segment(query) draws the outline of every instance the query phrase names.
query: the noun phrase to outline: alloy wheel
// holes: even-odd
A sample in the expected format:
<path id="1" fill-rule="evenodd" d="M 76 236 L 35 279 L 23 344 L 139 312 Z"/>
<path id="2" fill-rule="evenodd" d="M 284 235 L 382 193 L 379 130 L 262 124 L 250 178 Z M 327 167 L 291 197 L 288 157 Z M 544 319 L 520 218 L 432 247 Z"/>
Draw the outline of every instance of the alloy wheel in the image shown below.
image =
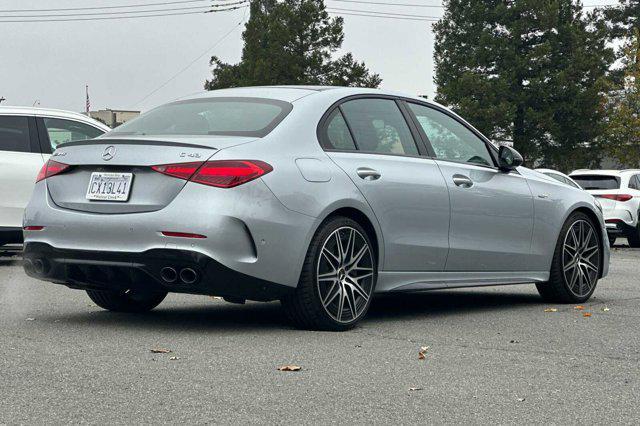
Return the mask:
<path id="1" fill-rule="evenodd" d="M 321 302 L 326 312 L 336 321 L 342 323 L 349 323 L 359 318 L 366 310 L 373 291 L 374 277 L 374 263 L 371 250 L 367 241 L 359 231 L 346 225 L 332 232 L 324 242 L 318 259 L 316 279 Z"/>
<path id="2" fill-rule="evenodd" d="M 586 220 L 580 219 L 573 223 L 565 236 L 563 248 L 563 269 L 564 277 L 570 291 L 577 297 L 583 297 L 589 295 L 596 284 L 599 274 L 599 257 L 600 249 L 597 235 L 592 225 Z"/>

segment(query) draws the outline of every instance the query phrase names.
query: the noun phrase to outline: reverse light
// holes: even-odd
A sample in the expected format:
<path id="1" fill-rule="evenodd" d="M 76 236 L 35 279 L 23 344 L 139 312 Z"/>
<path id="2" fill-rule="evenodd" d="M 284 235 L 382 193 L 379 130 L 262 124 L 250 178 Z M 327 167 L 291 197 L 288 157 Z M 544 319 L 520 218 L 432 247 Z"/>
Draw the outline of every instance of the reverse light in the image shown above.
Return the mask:
<path id="1" fill-rule="evenodd" d="M 219 160 L 200 163 L 182 163 L 152 166 L 153 170 L 163 174 L 205 185 L 223 188 L 231 188 L 248 182 L 264 175 L 272 171 L 272 166 L 262 161 L 256 160 Z"/>
<path id="2" fill-rule="evenodd" d="M 203 239 L 207 238 L 206 236 L 198 234 L 179 232 L 167 231 L 163 231 L 160 233 L 164 236 L 172 237 L 185 238 Z"/>
<path id="3" fill-rule="evenodd" d="M 631 200 L 633 196 L 629 194 L 598 194 L 594 196 L 597 197 L 609 199 L 617 201 L 624 202 Z"/>
<path id="4" fill-rule="evenodd" d="M 36 178 L 36 183 L 40 181 L 48 178 L 62 173 L 67 170 L 70 166 L 66 164 L 60 163 L 52 160 L 48 160 L 42 167 L 38 174 Z"/>

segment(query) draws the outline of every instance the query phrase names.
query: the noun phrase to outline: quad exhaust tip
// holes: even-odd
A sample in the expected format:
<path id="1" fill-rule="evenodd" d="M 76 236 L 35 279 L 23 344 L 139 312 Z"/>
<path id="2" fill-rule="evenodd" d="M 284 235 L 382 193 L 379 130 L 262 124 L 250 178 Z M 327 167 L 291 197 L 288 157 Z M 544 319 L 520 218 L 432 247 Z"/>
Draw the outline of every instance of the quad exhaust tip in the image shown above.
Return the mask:
<path id="1" fill-rule="evenodd" d="M 168 283 L 172 283 L 176 281 L 178 277 L 177 271 L 174 268 L 170 267 L 165 267 L 161 269 L 160 274 L 162 280 Z"/>
<path id="2" fill-rule="evenodd" d="M 192 284 L 197 280 L 198 276 L 196 272 L 196 271 L 191 268 L 183 268 L 180 272 L 180 279 L 183 283 L 188 284 Z"/>

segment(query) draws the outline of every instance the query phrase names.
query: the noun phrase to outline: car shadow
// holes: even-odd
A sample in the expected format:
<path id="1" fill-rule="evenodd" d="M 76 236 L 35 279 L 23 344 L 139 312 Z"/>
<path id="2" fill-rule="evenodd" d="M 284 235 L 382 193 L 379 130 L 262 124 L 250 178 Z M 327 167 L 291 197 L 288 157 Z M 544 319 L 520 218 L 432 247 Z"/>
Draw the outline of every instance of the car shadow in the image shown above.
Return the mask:
<path id="1" fill-rule="evenodd" d="M 145 314 L 127 314 L 110 312 L 99 310 L 60 316 L 53 313 L 38 319 L 42 321 L 90 325 L 92 327 L 145 329 L 160 331 L 203 332 L 218 331 L 249 332 L 258 330 L 293 330 L 277 302 L 267 303 L 249 303 L 245 305 L 228 304 L 221 302 L 215 302 L 210 305 L 173 306 L 168 304 Z M 440 290 L 420 293 L 403 293 L 376 297 L 364 322 L 381 321 L 429 320 L 442 320 L 443 317 L 490 311 L 513 310 L 543 302 L 536 293 L 529 294 L 501 292 Z"/>

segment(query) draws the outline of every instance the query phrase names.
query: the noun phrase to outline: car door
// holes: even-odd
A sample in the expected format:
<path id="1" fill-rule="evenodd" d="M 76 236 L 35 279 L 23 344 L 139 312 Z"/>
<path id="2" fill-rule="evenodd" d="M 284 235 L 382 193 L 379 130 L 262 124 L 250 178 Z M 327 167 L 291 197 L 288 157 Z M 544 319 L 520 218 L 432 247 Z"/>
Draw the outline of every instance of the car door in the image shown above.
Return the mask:
<path id="1" fill-rule="evenodd" d="M 30 198 L 35 182 L 36 177 L 44 162 L 43 155 L 39 152 L 38 137 L 34 117 L 19 115 L 0 115 L 0 228 L 7 228 L 21 229 L 24 210 Z"/>
<path id="2" fill-rule="evenodd" d="M 451 220 L 449 234 L 450 249 L 445 271 L 480 271 L 485 272 L 508 271 L 526 271 L 530 262 L 534 215 L 532 195 L 526 179 L 516 171 L 505 173 L 496 168 L 496 160 L 487 142 L 454 116 L 438 108 L 416 103 L 407 103 L 408 107 L 431 147 L 449 189 L 451 204 Z"/>
<path id="3" fill-rule="evenodd" d="M 330 112 L 321 126 L 321 140 L 328 155 L 350 177 L 369 203 L 381 226 L 384 241 L 385 255 L 382 269 L 386 271 L 443 271 L 448 251 L 449 197 L 446 184 L 434 160 L 423 156 L 427 152 L 421 141 L 416 142 L 417 130 L 393 98 L 365 97 L 346 100 Z"/>

